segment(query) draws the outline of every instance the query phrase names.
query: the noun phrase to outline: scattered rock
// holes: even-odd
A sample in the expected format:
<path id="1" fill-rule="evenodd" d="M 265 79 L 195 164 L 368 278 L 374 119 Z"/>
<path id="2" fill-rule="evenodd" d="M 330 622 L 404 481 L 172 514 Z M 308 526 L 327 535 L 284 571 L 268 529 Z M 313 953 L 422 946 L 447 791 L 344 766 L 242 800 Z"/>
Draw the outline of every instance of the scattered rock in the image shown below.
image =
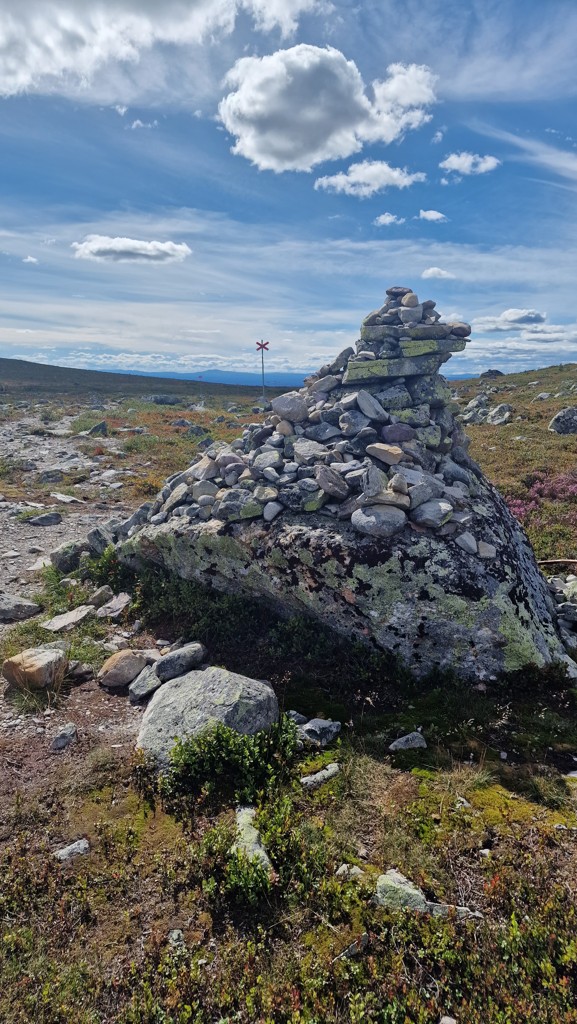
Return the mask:
<path id="1" fill-rule="evenodd" d="M 180 647 L 176 650 L 161 657 L 155 665 L 155 672 L 162 683 L 179 676 L 183 675 L 190 670 L 199 666 L 206 660 L 208 653 L 205 647 L 201 643 L 193 642 Z"/>
<path id="2" fill-rule="evenodd" d="M 426 740 L 420 732 L 416 731 L 398 738 L 391 743 L 388 748 L 390 752 L 418 749 L 426 749 L 427 745 Z"/>
<path id="3" fill-rule="evenodd" d="M 27 520 L 28 525 L 46 527 L 60 524 L 62 521 L 62 515 L 58 512 L 50 512 L 32 517 Z"/>
<path id="4" fill-rule="evenodd" d="M 341 730 L 341 723 L 336 721 L 317 718 L 310 720 L 303 725 L 298 725 L 298 732 L 301 739 L 310 745 L 323 748 L 330 744 L 337 737 Z"/>
<path id="5" fill-rule="evenodd" d="M 135 704 L 140 703 L 146 700 L 162 685 L 162 681 L 158 676 L 156 669 L 156 663 L 146 665 L 135 679 L 129 685 L 129 698 L 130 702 Z"/>
<path id="6" fill-rule="evenodd" d="M 33 602 L 19 596 L 2 593 L 0 596 L 0 622 L 10 623 L 24 620 L 32 617 L 40 612 L 40 607 Z"/>
<path id="7" fill-rule="evenodd" d="M 91 605 L 81 605 L 71 611 L 60 614 L 41 624 L 43 628 L 51 632 L 60 632 L 70 630 L 95 615 L 95 608 Z"/>
<path id="8" fill-rule="evenodd" d="M 28 649 L 21 653 L 5 660 L 2 667 L 2 674 L 9 683 L 17 688 L 37 690 L 44 689 L 57 690 L 65 677 L 68 665 L 68 659 L 65 652 L 57 648 L 39 647 Z"/>
<path id="9" fill-rule="evenodd" d="M 105 585 L 97 589 L 88 599 L 88 604 L 89 604 L 98 609 L 112 600 L 114 596 L 111 586 Z"/>
<path id="10" fill-rule="evenodd" d="M 87 839 L 83 838 L 55 852 L 54 856 L 61 862 L 66 861 L 76 856 L 88 854 L 90 851 L 90 845 Z"/>
<path id="11" fill-rule="evenodd" d="M 96 424 L 87 431 L 88 436 L 100 436 L 104 437 L 108 436 L 108 429 L 107 422 L 103 420 Z"/>
<path id="12" fill-rule="evenodd" d="M 569 407 L 559 411 L 550 421 L 548 429 L 559 434 L 577 434 L 577 406 L 574 407 Z"/>
<path id="13" fill-rule="evenodd" d="M 72 744 L 78 742 L 78 734 L 76 725 L 73 723 L 68 723 L 60 729 L 51 742 L 51 751 L 60 751 L 66 748 Z"/>
<path id="14" fill-rule="evenodd" d="M 215 725 L 219 722 L 245 735 L 268 729 L 278 720 L 278 702 L 269 682 L 247 678 L 220 668 L 210 667 L 200 670 L 194 670 L 167 682 L 158 689 L 145 710 L 136 746 L 161 762 L 166 762 L 176 738 L 185 739 Z"/>
<path id="15" fill-rule="evenodd" d="M 427 900 L 424 893 L 396 869 L 390 869 L 377 879 L 375 901 L 378 905 L 393 910 L 410 910 L 421 913 L 428 913 L 432 915 L 445 917 L 453 912 L 458 918 L 475 917 L 482 916 L 466 907 L 437 903 Z"/>
<path id="16" fill-rule="evenodd" d="M 96 614 L 97 618 L 105 618 L 113 620 L 118 619 L 129 606 L 132 600 L 131 594 L 121 593 L 115 596 L 109 601 L 97 609 Z"/>
<path id="17" fill-rule="evenodd" d="M 338 763 L 331 763 L 324 768 L 313 774 L 301 777 L 300 781 L 304 789 L 311 790 L 317 788 L 324 783 L 335 777 L 340 772 L 340 767 Z"/>
<path id="18" fill-rule="evenodd" d="M 100 684 L 109 689 L 120 689 L 126 687 L 136 679 L 146 666 L 146 660 L 144 656 L 131 650 L 120 650 L 105 661 L 98 673 L 97 678 Z"/>
<path id="19" fill-rule="evenodd" d="M 238 807 L 236 813 L 237 839 L 230 850 L 241 853 L 250 860 L 258 862 L 265 870 L 272 871 L 272 865 L 265 849 L 259 832 L 254 823 L 257 810 L 253 807 Z"/>

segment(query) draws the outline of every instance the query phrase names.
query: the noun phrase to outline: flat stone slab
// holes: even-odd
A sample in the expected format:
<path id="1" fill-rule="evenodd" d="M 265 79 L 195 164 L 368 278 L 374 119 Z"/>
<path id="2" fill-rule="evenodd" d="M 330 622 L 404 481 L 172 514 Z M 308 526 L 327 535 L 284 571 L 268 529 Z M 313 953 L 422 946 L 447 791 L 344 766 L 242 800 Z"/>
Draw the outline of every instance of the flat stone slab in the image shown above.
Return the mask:
<path id="1" fill-rule="evenodd" d="M 95 608 L 91 605 L 81 605 L 71 611 L 56 616 L 41 625 L 43 628 L 53 633 L 70 630 L 95 615 Z"/>
<path id="2" fill-rule="evenodd" d="M 442 354 L 435 353 L 411 358 L 401 358 L 379 359 L 368 361 L 349 361 L 343 381 L 345 385 L 365 382 L 369 383 L 390 378 L 420 376 L 436 373 L 441 365 L 449 358 L 450 353 Z"/>

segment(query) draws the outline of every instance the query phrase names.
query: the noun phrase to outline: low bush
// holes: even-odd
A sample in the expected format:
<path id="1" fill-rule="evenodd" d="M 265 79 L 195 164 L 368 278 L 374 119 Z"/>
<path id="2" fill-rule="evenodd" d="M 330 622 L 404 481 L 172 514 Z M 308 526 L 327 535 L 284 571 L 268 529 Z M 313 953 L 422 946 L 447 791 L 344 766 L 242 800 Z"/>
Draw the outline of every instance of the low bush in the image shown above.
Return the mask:
<path id="1" fill-rule="evenodd" d="M 297 744 L 296 727 L 290 718 L 284 716 L 269 730 L 264 730 L 252 735 L 243 735 L 219 723 L 214 727 L 186 740 L 177 740 L 171 753 L 169 767 L 160 774 L 157 786 L 152 781 L 154 769 L 145 759 L 136 760 L 135 777 L 140 791 L 149 798 L 158 795 L 166 809 L 180 818 L 192 818 L 200 806 L 226 805 L 232 803 L 255 803 L 261 793 L 270 793 L 289 780 L 296 754 Z"/>

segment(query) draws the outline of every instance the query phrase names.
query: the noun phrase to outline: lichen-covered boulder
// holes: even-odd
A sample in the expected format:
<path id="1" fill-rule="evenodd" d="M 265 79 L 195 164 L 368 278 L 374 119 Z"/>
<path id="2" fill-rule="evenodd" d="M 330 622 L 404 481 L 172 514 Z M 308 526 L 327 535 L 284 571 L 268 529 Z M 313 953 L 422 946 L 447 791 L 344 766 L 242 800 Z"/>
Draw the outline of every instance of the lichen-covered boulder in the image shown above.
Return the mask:
<path id="1" fill-rule="evenodd" d="M 160 762 L 166 762 L 177 738 L 184 740 L 220 723 L 242 734 L 249 735 L 270 728 L 278 719 L 279 710 L 275 694 L 268 682 L 249 678 L 220 668 L 209 667 L 199 670 L 194 670 L 163 684 L 153 696 L 144 713 L 136 747 Z"/>
<path id="2" fill-rule="evenodd" d="M 468 443 L 447 383 L 437 372 L 441 364 L 466 345 L 470 329 L 465 323 L 443 323 L 432 299 L 421 302 L 410 288 L 389 288 L 384 304 L 365 318 L 356 350 L 349 349 L 306 381 L 304 388 L 272 400 L 272 412 L 260 423 L 251 423 L 233 444 L 215 442 L 182 473 L 169 479 L 142 521 L 128 531 L 120 524 L 119 558 L 136 569 L 149 562 L 177 575 L 222 590 L 268 600 L 281 614 L 306 613 L 347 637 L 355 637 L 394 654 L 420 676 L 435 667 L 453 668 L 466 678 L 485 678 L 532 663 L 543 665 L 559 659 L 577 673 L 566 654 L 558 630 L 553 601 L 522 529 L 467 452 Z M 207 505 L 194 491 L 208 475 L 212 485 Z"/>

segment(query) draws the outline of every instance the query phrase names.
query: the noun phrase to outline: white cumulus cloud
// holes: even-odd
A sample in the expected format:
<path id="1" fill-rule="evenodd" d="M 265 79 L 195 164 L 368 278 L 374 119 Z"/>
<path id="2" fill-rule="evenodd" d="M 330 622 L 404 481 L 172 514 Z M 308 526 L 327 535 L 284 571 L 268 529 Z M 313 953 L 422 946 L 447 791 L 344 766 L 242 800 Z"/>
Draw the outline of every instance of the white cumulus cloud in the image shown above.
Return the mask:
<path id="1" fill-rule="evenodd" d="M 516 329 L 529 328 L 533 325 L 543 325 L 546 320 L 546 314 L 533 309 L 525 309 L 509 308 L 497 316 L 478 317 L 474 322 L 475 329 L 479 332 L 491 333 L 496 332 L 506 332 Z M 543 328 L 539 326 L 540 331 L 548 331 L 547 327 Z"/>
<path id="2" fill-rule="evenodd" d="M 178 243 L 170 241 L 142 240 L 123 237 L 112 237 L 93 234 L 88 236 L 81 242 L 72 244 L 76 258 L 92 260 L 100 262 L 130 262 L 153 263 L 181 262 L 191 254 L 191 250 L 186 243 Z"/>
<path id="3" fill-rule="evenodd" d="M 467 152 L 449 154 L 439 165 L 441 169 L 461 175 L 480 175 L 491 171 L 497 168 L 501 163 L 499 159 L 491 155 L 480 156 L 480 155 Z"/>
<path id="4" fill-rule="evenodd" d="M 0 94 L 11 95 L 26 91 L 68 93 L 78 86 L 86 89 L 95 73 L 110 61 L 135 66 L 144 53 L 158 44 L 182 45 L 201 42 L 215 34 L 232 33 L 238 14 L 245 12 L 252 16 L 257 28 L 267 32 L 279 27 L 284 37 L 296 30 L 299 16 L 304 12 L 327 8 L 321 0 L 162 0 L 100 0 L 92 3 L 85 0 L 60 0 L 56 3 L 48 3 L 44 0 L 3 0 L 0 21 Z"/>
<path id="5" fill-rule="evenodd" d="M 355 196 L 361 198 L 367 198 L 390 187 L 394 187 L 402 189 L 409 187 L 416 182 L 422 182 L 426 180 L 426 176 L 423 172 L 410 173 L 407 169 L 393 167 L 384 161 L 367 161 L 353 164 L 344 172 L 340 172 L 334 175 L 320 177 L 315 182 L 314 188 Z"/>
<path id="6" fill-rule="evenodd" d="M 421 209 L 419 213 L 418 219 L 419 219 L 431 222 L 446 222 L 448 219 L 444 214 L 438 211 L 434 210 L 425 210 Z"/>
<path id="7" fill-rule="evenodd" d="M 22 261 L 24 263 L 31 264 L 35 264 L 39 263 L 37 258 L 30 255 L 25 256 Z"/>
<path id="8" fill-rule="evenodd" d="M 389 212 L 385 212 L 377 217 L 372 223 L 376 226 L 389 226 L 393 224 L 401 224 L 405 223 L 405 218 L 401 218 Z"/>
<path id="9" fill-rule="evenodd" d="M 424 270 L 421 275 L 421 279 L 455 279 L 455 275 L 445 270 L 438 267 L 431 267 Z"/>
<path id="10" fill-rule="evenodd" d="M 434 100 L 435 77 L 426 66 L 395 64 L 387 68 L 387 79 L 372 82 L 372 100 L 367 94 L 364 81 L 356 65 L 335 48 L 301 44 L 263 57 L 245 57 L 236 62 L 225 80 L 231 90 L 219 104 L 219 116 L 225 127 L 236 140 L 232 152 L 245 157 L 259 168 L 280 172 L 290 170 L 308 171 L 324 160 L 344 158 L 360 151 L 366 142 L 392 142 L 408 130 L 417 128 L 431 118 L 426 109 Z"/>

